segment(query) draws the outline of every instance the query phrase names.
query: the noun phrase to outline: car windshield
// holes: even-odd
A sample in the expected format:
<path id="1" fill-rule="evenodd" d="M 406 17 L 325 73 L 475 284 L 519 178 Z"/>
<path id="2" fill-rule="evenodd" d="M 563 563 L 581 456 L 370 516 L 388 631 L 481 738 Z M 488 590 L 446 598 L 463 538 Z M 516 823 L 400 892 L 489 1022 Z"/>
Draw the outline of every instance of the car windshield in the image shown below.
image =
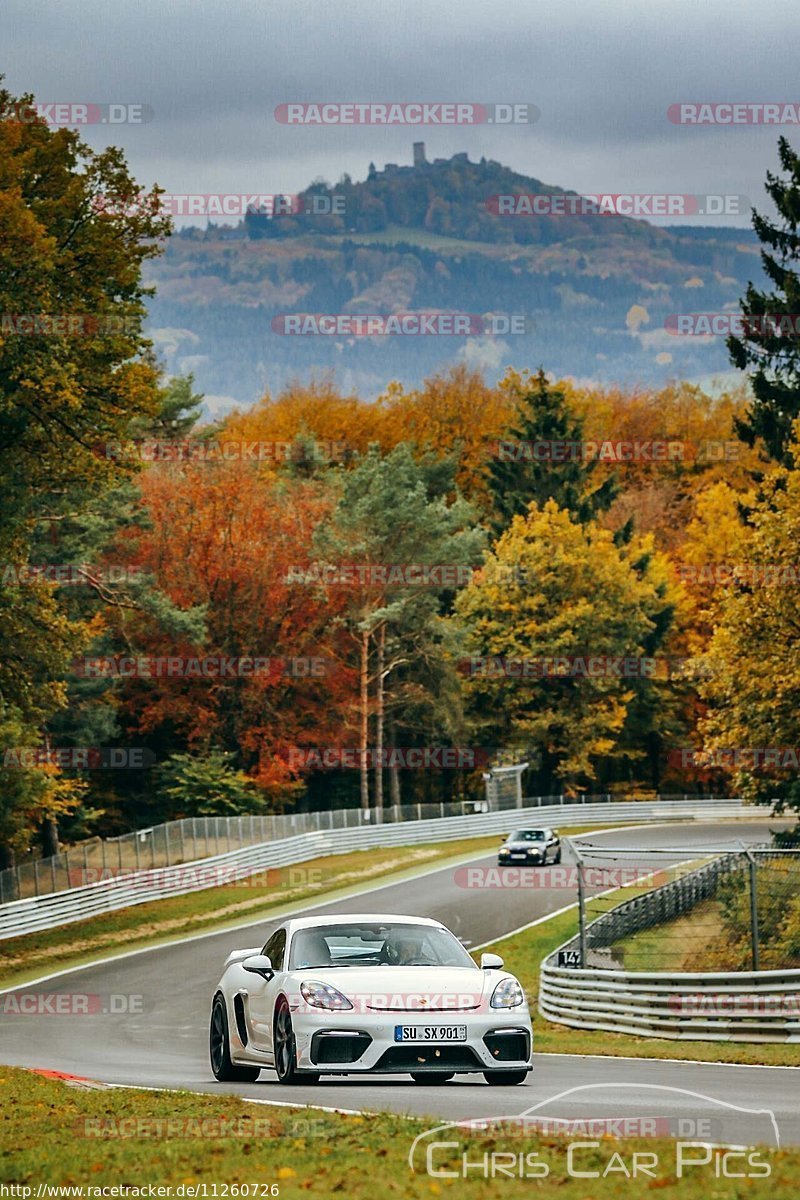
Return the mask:
<path id="1" fill-rule="evenodd" d="M 477 968 L 473 960 L 455 936 L 443 928 L 403 923 L 356 924 L 337 923 L 298 930 L 292 940 L 289 969 L 325 967 L 420 966 Z"/>
<path id="2" fill-rule="evenodd" d="M 546 840 L 545 832 L 541 830 L 522 830 L 513 834 L 509 840 L 514 842 L 525 841 L 533 842 Z"/>

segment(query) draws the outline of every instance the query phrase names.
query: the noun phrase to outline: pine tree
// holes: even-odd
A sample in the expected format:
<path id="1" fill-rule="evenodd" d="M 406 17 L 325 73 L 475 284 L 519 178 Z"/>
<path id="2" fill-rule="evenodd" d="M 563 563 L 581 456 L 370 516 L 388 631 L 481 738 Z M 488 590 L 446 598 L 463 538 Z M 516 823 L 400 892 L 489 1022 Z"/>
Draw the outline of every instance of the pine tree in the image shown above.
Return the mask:
<path id="1" fill-rule="evenodd" d="M 496 536 L 500 536 L 516 515 L 526 515 L 530 502 L 535 501 L 541 507 L 549 500 L 554 500 L 559 508 L 567 512 L 582 524 L 608 509 L 618 492 L 617 480 L 611 474 L 593 491 L 589 480 L 597 462 L 584 460 L 582 452 L 583 424 L 580 418 L 570 413 L 563 393 L 549 384 L 544 369 L 540 368 L 531 388 L 519 401 L 517 424 L 502 441 L 497 455 L 487 467 L 487 480 L 493 503 L 492 527 Z M 555 447 L 563 444 L 573 447 L 561 460 Z M 536 443 L 543 447 L 541 458 Z M 546 449 L 551 444 L 554 449 L 548 453 Z"/>
<path id="2" fill-rule="evenodd" d="M 782 315 L 800 313 L 800 275 L 796 269 L 800 255 L 800 158 L 784 137 L 779 140 L 779 157 L 786 179 L 767 173 L 766 189 L 780 216 L 780 222 L 775 222 L 753 210 L 752 223 L 762 245 L 761 260 L 766 276 L 773 286 L 773 291 L 760 291 L 751 282 L 740 305 L 744 319 L 742 336 L 732 335 L 726 340 L 731 360 L 738 369 L 754 368 L 750 378 L 754 399 L 744 419 L 735 422 L 738 436 L 751 448 L 760 438 L 769 457 L 785 466 L 792 465 L 789 449 L 792 433 L 792 423 L 800 414 L 800 332 L 794 329 L 784 332 L 774 329 Z M 769 315 L 770 321 L 758 320 Z"/>

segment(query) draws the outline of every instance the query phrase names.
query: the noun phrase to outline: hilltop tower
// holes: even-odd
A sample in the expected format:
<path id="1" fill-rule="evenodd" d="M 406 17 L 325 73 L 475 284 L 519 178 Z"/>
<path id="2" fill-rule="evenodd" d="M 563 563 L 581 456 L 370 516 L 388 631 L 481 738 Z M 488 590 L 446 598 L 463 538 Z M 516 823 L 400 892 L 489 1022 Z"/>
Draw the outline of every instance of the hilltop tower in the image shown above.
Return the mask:
<path id="1" fill-rule="evenodd" d="M 413 142 L 413 164 L 415 168 L 418 168 L 426 165 L 425 148 L 425 142 Z"/>

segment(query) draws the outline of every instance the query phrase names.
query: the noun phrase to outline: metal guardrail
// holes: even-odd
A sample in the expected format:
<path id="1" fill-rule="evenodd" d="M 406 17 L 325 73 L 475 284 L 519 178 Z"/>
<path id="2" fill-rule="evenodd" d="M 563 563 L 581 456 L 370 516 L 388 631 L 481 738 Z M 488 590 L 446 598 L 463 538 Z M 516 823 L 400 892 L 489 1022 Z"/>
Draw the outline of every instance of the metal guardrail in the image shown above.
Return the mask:
<path id="1" fill-rule="evenodd" d="M 542 966 L 538 1011 L 549 1020 L 566 1026 L 676 1040 L 800 1043 L 800 969 L 751 972 L 687 973 L 663 972 L 655 973 L 559 968 L 548 958 Z"/>
<path id="2" fill-rule="evenodd" d="M 543 960 L 540 974 L 539 1011 L 546 1019 L 565 1026 L 676 1040 L 736 1041 L 766 1043 L 800 1043 L 800 969 L 711 972 L 628 971 L 593 965 L 590 958 L 629 934 L 675 918 L 715 892 L 719 879 L 749 865 L 744 854 L 727 854 L 667 884 L 627 900 L 587 925 L 585 953 L 590 965 L 582 968 L 558 966 L 559 954 L 580 951 L 580 935 L 574 936 Z"/>
<path id="3" fill-rule="evenodd" d="M 294 865 L 313 858 L 381 846 L 403 846 L 507 832 L 525 810 L 513 810 L 378 825 L 364 824 L 357 828 L 308 833 L 258 844 L 182 865 L 139 871 L 124 870 L 102 881 L 60 892 L 14 901 L 0 906 L 0 940 L 79 921 L 106 912 L 179 894 L 185 894 L 236 881 L 266 869 Z M 627 801 L 596 804 L 531 805 L 541 823 L 559 825 L 618 823 L 622 821 L 656 821 L 753 815 L 753 810 L 738 800 L 691 799 L 687 801 Z"/>
<path id="4" fill-rule="evenodd" d="M 360 808 L 222 817 L 190 817 L 148 827 L 108 839 L 92 838 L 46 858 L 25 860 L 14 867 L 0 870 L 0 904 L 78 887 L 98 881 L 109 873 L 167 867 L 212 857 L 238 849 L 308 833 L 357 828 L 366 824 L 386 824 L 467 815 L 474 812 L 493 811 L 571 803 L 567 796 L 521 797 L 521 793 L 503 794 L 487 783 L 486 801 L 458 801 L 385 806 L 380 810 L 369 810 L 366 817 Z M 611 795 L 583 795 L 579 803 L 613 803 Z M 674 800 L 682 797 L 658 796 L 654 800 Z"/>

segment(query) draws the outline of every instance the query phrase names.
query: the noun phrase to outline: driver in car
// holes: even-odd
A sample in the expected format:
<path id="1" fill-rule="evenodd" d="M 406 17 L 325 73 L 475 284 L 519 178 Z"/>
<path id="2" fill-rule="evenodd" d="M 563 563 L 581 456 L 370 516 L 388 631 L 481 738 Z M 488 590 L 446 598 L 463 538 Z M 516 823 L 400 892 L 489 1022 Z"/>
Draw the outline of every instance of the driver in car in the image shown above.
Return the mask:
<path id="1" fill-rule="evenodd" d="M 418 964 L 424 961 L 422 953 L 422 939 L 405 935 L 399 935 L 386 942 L 385 955 L 387 962 L 396 965 L 407 965 Z"/>

